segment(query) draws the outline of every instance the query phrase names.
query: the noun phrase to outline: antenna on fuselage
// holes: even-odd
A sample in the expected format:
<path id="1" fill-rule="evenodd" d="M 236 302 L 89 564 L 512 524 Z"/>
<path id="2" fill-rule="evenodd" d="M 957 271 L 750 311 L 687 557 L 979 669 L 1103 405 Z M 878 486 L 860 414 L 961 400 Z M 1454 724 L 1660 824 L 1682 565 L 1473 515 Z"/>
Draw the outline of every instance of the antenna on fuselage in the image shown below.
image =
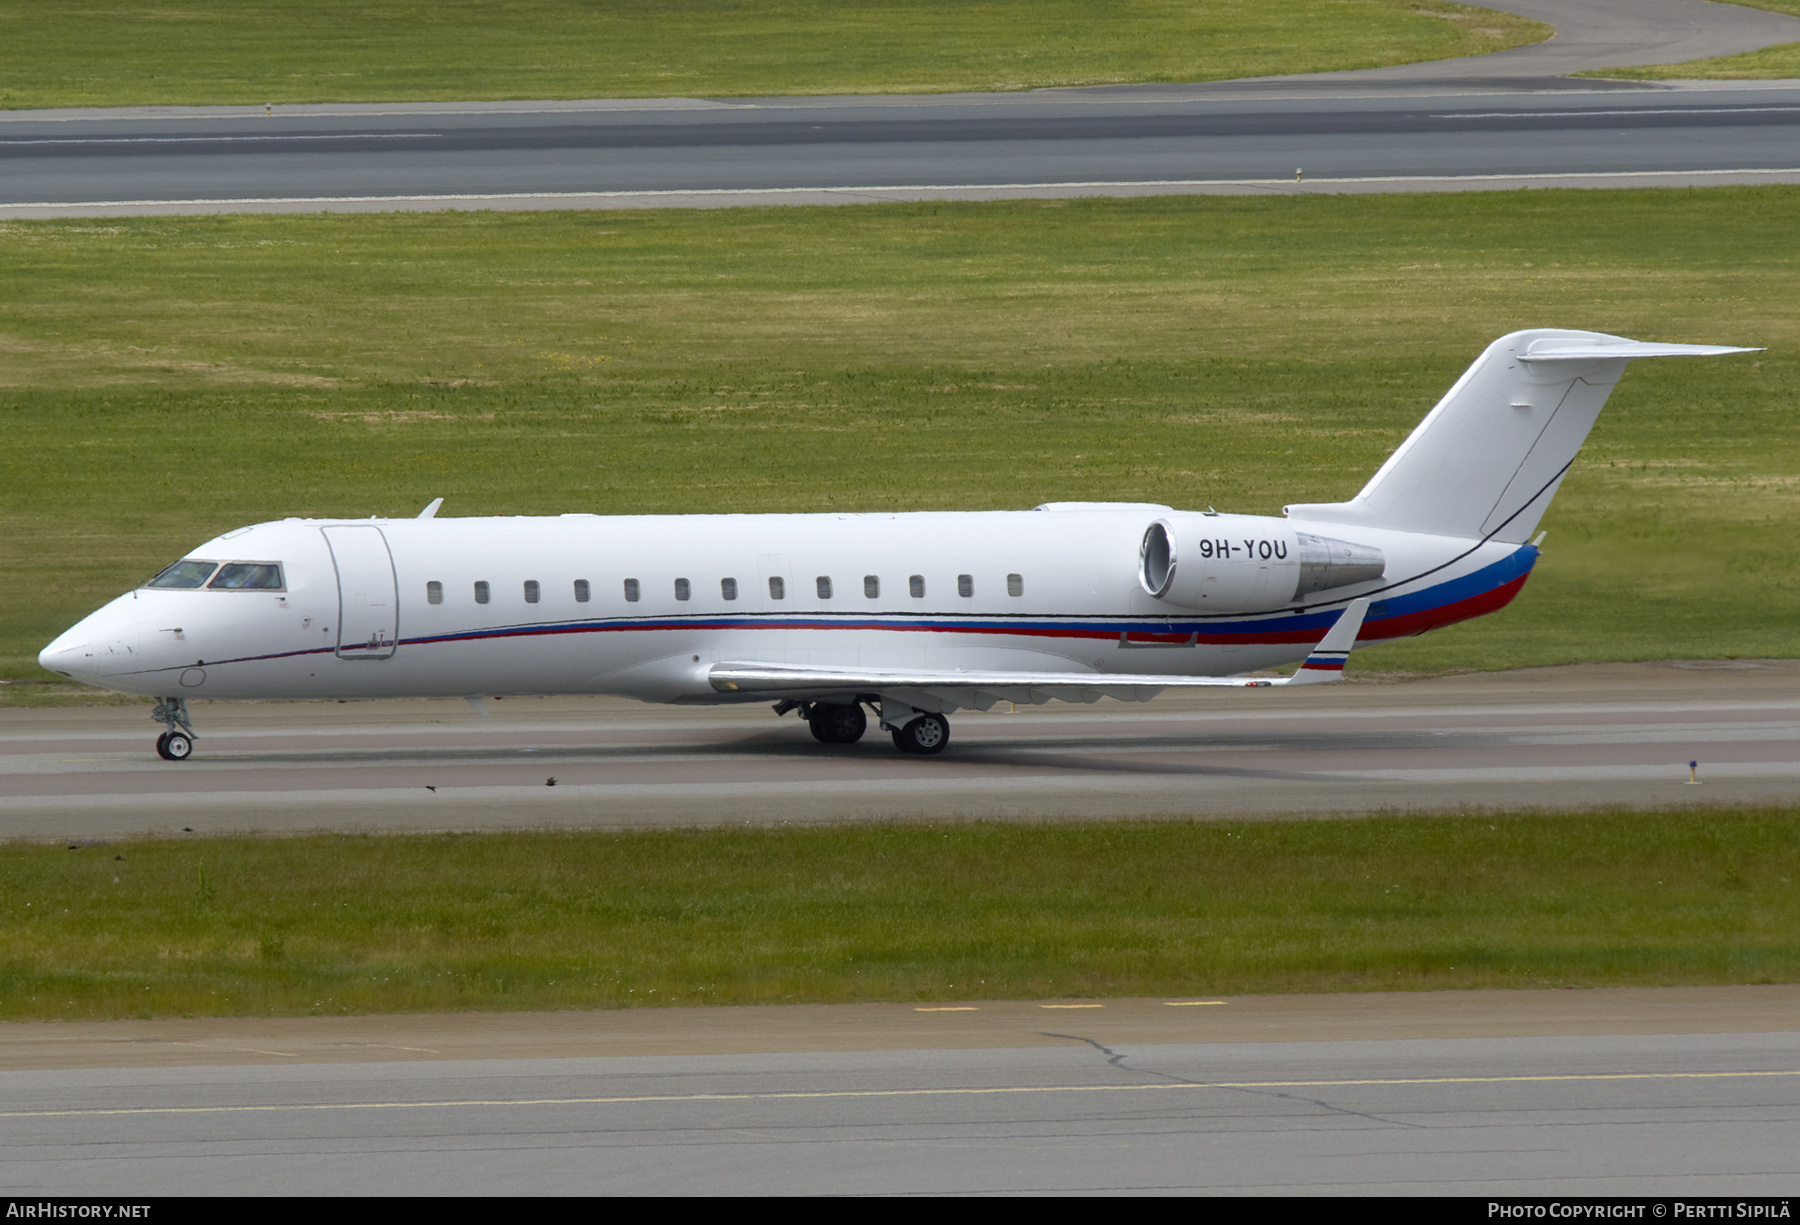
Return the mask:
<path id="1" fill-rule="evenodd" d="M 431 519 L 435 517 L 436 513 L 443 503 L 444 499 L 442 496 L 435 499 L 417 515 L 417 519 Z"/>

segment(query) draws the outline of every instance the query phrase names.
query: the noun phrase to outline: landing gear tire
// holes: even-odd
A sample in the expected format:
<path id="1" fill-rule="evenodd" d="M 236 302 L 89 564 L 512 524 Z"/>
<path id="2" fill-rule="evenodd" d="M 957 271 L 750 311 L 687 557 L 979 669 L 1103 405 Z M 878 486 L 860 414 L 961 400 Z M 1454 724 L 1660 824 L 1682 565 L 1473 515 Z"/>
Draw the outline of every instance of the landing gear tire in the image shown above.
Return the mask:
<path id="1" fill-rule="evenodd" d="M 158 699 L 150 714 L 154 720 L 165 725 L 167 729 L 157 737 L 156 750 L 161 759 L 171 761 L 185 761 L 191 756 L 196 736 L 189 720 L 186 699 L 181 697 L 164 697 Z"/>
<path id="2" fill-rule="evenodd" d="M 949 740 L 949 727 L 947 718 L 940 714 L 927 713 L 920 716 L 902 727 L 896 727 L 891 731 L 897 748 L 904 752 L 921 755 L 934 755 L 944 750 Z"/>
<path id="3" fill-rule="evenodd" d="M 822 743 L 841 744 L 855 743 L 861 739 L 867 729 L 867 717 L 859 705 L 838 705 L 816 704 L 809 721 L 813 736 Z"/>
<path id="4" fill-rule="evenodd" d="M 170 761 L 183 761 L 188 759 L 193 751 L 193 742 L 187 734 L 178 731 L 164 733 L 159 736 L 156 743 L 157 754 L 163 759 Z"/>

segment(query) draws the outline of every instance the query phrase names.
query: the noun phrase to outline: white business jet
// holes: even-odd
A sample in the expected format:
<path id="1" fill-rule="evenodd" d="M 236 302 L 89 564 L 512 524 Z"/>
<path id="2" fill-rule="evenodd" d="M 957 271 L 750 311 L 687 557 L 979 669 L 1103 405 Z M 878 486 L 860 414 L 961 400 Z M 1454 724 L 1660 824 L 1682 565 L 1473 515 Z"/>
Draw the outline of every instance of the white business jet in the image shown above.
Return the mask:
<path id="1" fill-rule="evenodd" d="M 285 520 L 227 531 L 85 619 L 41 651 L 42 667 L 113 691 L 155 697 L 159 755 L 181 761 L 194 751 L 189 698 L 272 699 L 611 694 L 669 703 L 773 702 L 777 714 L 797 710 L 821 742 L 852 743 L 865 733 L 868 707 L 904 752 L 935 754 L 949 742 L 948 713 L 1006 702 L 1145 700 L 1164 690 L 1212 686 L 1258 688 L 1338 679 L 1350 649 L 1496 611 L 1517 595 L 1539 553 L 1532 535 L 1609 394 L 1632 358 L 1753 352 L 1732 347 L 1645 343 L 1593 332 L 1530 329 L 1494 341 L 1350 502 L 1286 506 L 1283 518 L 1187 511 L 1146 503 L 1050 503 L 1025 512 L 437 518 L 438 499 L 414 520 Z M 1281 680 L 1242 675 L 1298 661 L 1299 671 Z"/>

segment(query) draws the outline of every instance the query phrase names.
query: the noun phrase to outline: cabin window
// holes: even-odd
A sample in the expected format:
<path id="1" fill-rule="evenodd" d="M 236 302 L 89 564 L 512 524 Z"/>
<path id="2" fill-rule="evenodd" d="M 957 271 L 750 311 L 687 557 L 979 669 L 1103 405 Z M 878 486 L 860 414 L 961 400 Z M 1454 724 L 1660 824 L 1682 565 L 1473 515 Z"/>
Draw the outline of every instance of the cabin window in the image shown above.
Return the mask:
<path id="1" fill-rule="evenodd" d="M 172 589 L 187 589 L 203 587 L 219 565 L 215 562 L 186 559 L 173 564 L 159 573 L 147 583 L 146 587 Z"/>
<path id="2" fill-rule="evenodd" d="M 427 602 L 432 605 L 441 605 L 443 601 L 443 586 L 441 582 L 436 580 L 427 582 Z"/>
<path id="3" fill-rule="evenodd" d="M 689 600 L 691 595 L 690 581 L 686 578 L 676 578 L 674 582 L 674 592 L 676 600 L 685 602 Z"/>
<path id="4" fill-rule="evenodd" d="M 771 576 L 768 580 L 769 595 L 771 600 L 783 600 L 785 596 L 785 583 L 782 577 Z"/>
<path id="5" fill-rule="evenodd" d="M 628 578 L 623 581 L 623 590 L 625 601 L 634 603 L 640 600 L 641 592 L 639 580 L 635 578 Z"/>
<path id="6" fill-rule="evenodd" d="M 591 601 L 591 588 L 588 580 L 574 580 L 573 586 L 575 600 L 579 603 L 586 603 Z"/>
<path id="7" fill-rule="evenodd" d="M 541 596 L 540 582 L 534 580 L 526 580 L 523 585 L 524 601 L 529 604 L 536 604 L 540 602 Z"/>
<path id="8" fill-rule="evenodd" d="M 832 583 L 829 576 L 819 576 L 815 579 L 817 596 L 821 600 L 830 600 L 832 596 Z"/>
<path id="9" fill-rule="evenodd" d="M 736 601 L 738 594 L 737 579 L 728 577 L 721 579 L 721 594 L 723 599 L 727 601 Z"/>
<path id="10" fill-rule="evenodd" d="M 1009 573 L 1006 580 L 1008 597 L 1021 597 L 1023 592 L 1023 582 L 1022 575 L 1015 573 Z"/>
<path id="11" fill-rule="evenodd" d="M 475 581 L 474 586 L 474 594 L 475 602 L 480 605 L 487 605 L 490 600 L 490 590 L 489 583 L 485 581 Z"/>
<path id="12" fill-rule="evenodd" d="M 957 588 L 959 597 L 970 598 L 973 594 L 973 584 L 972 575 L 962 574 L 957 577 Z"/>
<path id="13" fill-rule="evenodd" d="M 273 563 L 227 563 L 219 569 L 217 574 L 208 585 L 210 590 L 284 590 L 280 565 Z"/>
<path id="14" fill-rule="evenodd" d="M 925 594 L 925 581 L 923 575 L 910 575 L 908 582 L 910 595 L 914 598 L 923 598 Z"/>
<path id="15" fill-rule="evenodd" d="M 880 581 L 878 576 L 870 575 L 865 575 L 863 581 L 863 588 L 865 597 L 872 599 L 880 597 Z"/>

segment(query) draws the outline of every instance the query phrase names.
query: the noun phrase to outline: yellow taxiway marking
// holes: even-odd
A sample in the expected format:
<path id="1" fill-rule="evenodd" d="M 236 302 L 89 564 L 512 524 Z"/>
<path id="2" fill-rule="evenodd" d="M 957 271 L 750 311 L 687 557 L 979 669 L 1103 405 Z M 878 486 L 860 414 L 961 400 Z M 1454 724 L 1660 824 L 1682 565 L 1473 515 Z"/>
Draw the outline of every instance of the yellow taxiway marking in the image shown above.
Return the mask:
<path id="1" fill-rule="evenodd" d="M 1087 1009 L 1104 1008 L 1103 1004 L 1041 1004 L 1039 1007 L 1049 1009 Z"/>
<path id="2" fill-rule="evenodd" d="M 1222 1000 L 1202 1000 L 1198 1001 L 1165 1001 L 1165 1006 L 1222 1006 L 1227 1002 Z"/>
<path id="3" fill-rule="evenodd" d="M 1391 1078 L 1233 1082 L 1166 1082 L 1126 1085 L 1073 1085 L 725 1093 L 517 1099 L 460 1099 L 296 1104 L 97 1108 L 0 1112 L 0 1119 L 153 1115 L 177 1115 L 495 1107 L 499 1108 L 684 1103 L 1023 1095 L 1059 1093 L 1158 1093 L 1213 1089 L 1240 1090 L 1311 1089 L 1432 1085 L 1475 1085 L 1779 1078 L 1800 1076 L 1800 1069 L 1763 1071 L 1566 1074 L 1499 1076 Z"/>
<path id="4" fill-rule="evenodd" d="M 933 1006 L 931 1007 L 915 1007 L 915 1011 L 926 1012 L 949 1012 L 978 1011 L 976 1006 Z"/>

